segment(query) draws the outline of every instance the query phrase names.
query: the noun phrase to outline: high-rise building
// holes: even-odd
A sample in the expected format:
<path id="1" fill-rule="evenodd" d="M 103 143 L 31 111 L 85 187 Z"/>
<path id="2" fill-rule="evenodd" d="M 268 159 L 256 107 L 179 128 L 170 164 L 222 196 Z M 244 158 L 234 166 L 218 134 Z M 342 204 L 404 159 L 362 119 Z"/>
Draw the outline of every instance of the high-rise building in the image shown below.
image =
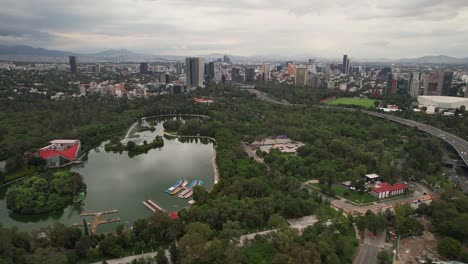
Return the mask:
<path id="1" fill-rule="evenodd" d="M 342 73 L 345 74 L 347 74 L 348 64 L 349 60 L 348 59 L 348 55 L 345 54 L 343 57 L 342 69 Z"/>
<path id="2" fill-rule="evenodd" d="M 437 70 L 427 75 L 426 76 L 424 80 L 424 95 L 429 96 L 438 96 L 442 95 L 442 93 L 444 82 L 444 75 L 445 77 L 444 71 L 440 70 Z"/>
<path id="3" fill-rule="evenodd" d="M 215 76 L 215 62 L 209 62 L 205 72 L 205 75 L 209 77 L 209 79 L 213 79 Z"/>
<path id="4" fill-rule="evenodd" d="M 255 68 L 251 67 L 246 69 L 246 80 L 247 82 L 251 82 L 255 81 Z"/>
<path id="5" fill-rule="evenodd" d="M 186 58 L 186 82 L 187 88 L 189 88 L 204 87 L 203 83 L 204 77 L 204 59 L 200 58 L 196 58 L 192 57 L 193 58 Z"/>
<path id="6" fill-rule="evenodd" d="M 217 62 L 219 61 L 215 62 L 214 63 L 214 80 L 217 82 L 223 81 L 222 80 L 223 73 L 222 68 L 222 62 Z"/>
<path id="7" fill-rule="evenodd" d="M 288 74 L 291 76 L 295 76 L 296 74 L 296 65 L 292 63 L 289 63 L 288 66 Z"/>
<path id="8" fill-rule="evenodd" d="M 308 71 L 306 66 L 300 65 L 301 66 L 297 66 L 296 70 L 295 83 L 296 86 L 307 86 L 308 76 Z"/>
<path id="9" fill-rule="evenodd" d="M 231 62 L 230 58 L 226 55 L 224 55 L 223 58 L 223 62 L 230 64 Z"/>
<path id="10" fill-rule="evenodd" d="M 420 92 L 422 81 L 422 73 L 418 72 L 413 72 L 411 73 L 410 84 L 410 94 L 412 97 L 416 97 L 420 95 L 421 94 Z"/>
<path id="11" fill-rule="evenodd" d="M 385 78 L 387 77 L 389 73 L 392 73 L 392 69 L 388 67 L 384 67 L 386 68 L 382 68 L 380 71 L 380 75 Z"/>
<path id="12" fill-rule="evenodd" d="M 233 67 L 231 70 L 232 81 L 235 82 L 242 82 L 243 80 L 243 76 L 241 76 L 240 72 L 240 68 L 238 67 Z"/>
<path id="13" fill-rule="evenodd" d="M 176 74 L 180 75 L 181 73 L 182 75 L 183 63 L 178 61 L 178 63 L 177 61 L 175 66 L 176 72 Z"/>
<path id="14" fill-rule="evenodd" d="M 350 69 L 350 60 L 348 57 L 347 61 L 346 66 L 345 70 L 346 68 L 346 73 L 344 74 L 349 75 Z"/>
<path id="15" fill-rule="evenodd" d="M 458 91 L 450 89 L 452 88 L 453 72 L 451 71 L 445 71 L 443 76 L 442 93 L 443 96 L 457 96 L 457 92 Z"/>
<path id="16" fill-rule="evenodd" d="M 149 72 L 149 64 L 147 62 L 144 62 L 140 63 L 140 73 L 143 74 L 148 74 Z"/>
<path id="17" fill-rule="evenodd" d="M 75 73 L 78 71 L 78 66 L 77 57 L 75 56 L 69 56 L 70 70 L 70 72 Z"/>
<path id="18" fill-rule="evenodd" d="M 384 95 L 390 95 L 392 93 L 393 79 L 393 75 L 392 73 L 388 73 L 387 75 L 386 86 L 384 90 Z"/>

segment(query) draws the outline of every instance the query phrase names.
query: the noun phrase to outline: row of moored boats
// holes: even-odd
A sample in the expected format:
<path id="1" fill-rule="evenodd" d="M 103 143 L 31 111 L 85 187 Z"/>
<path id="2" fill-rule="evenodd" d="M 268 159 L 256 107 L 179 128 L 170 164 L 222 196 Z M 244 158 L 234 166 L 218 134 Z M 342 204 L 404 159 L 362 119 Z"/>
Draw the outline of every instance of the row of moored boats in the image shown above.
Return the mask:
<path id="1" fill-rule="evenodd" d="M 204 185 L 204 181 L 200 180 L 193 180 L 189 185 L 187 180 L 178 180 L 175 184 L 166 190 L 165 192 L 171 195 L 175 195 L 178 194 L 178 197 L 182 199 L 186 199 L 192 196 L 193 194 L 193 188 L 196 186 L 200 186 Z"/>

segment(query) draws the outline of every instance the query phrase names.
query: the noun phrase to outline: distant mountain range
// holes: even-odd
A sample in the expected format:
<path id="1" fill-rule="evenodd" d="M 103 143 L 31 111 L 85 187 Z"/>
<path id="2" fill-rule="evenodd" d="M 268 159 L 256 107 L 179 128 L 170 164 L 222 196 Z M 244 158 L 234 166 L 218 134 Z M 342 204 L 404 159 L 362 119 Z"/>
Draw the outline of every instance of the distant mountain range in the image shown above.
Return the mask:
<path id="1" fill-rule="evenodd" d="M 22 45 L 12 46 L 0 45 L 0 61 L 37 62 L 68 62 L 68 56 L 77 55 L 79 62 L 121 62 L 164 61 L 173 61 L 184 60 L 185 56 L 169 55 L 163 55 L 143 54 L 137 53 L 124 49 L 112 49 L 94 53 L 86 54 L 55 50 L 50 50 L 42 48 L 36 48 Z M 388 59 L 355 59 L 356 61 L 365 62 L 411 63 L 424 64 L 468 64 L 468 58 L 458 58 L 441 55 L 439 56 L 427 56 L 416 58 Z M 305 60 L 308 56 L 285 56 L 287 55 L 253 56 L 249 57 L 229 55 L 232 60 L 236 62 L 276 62 L 288 60 L 292 60 L 296 61 Z M 197 55 L 210 60 L 220 58 L 225 54 L 214 53 L 213 54 Z"/>

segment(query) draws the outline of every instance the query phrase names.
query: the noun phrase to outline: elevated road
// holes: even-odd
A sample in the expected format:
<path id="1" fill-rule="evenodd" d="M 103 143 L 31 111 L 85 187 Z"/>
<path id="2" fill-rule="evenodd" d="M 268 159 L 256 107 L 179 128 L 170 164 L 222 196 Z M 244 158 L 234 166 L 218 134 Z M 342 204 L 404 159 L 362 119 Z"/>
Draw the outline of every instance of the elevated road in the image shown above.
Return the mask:
<path id="1" fill-rule="evenodd" d="M 394 116 L 377 112 L 363 110 L 351 108 L 336 107 L 332 106 L 320 105 L 319 108 L 334 109 L 342 109 L 350 111 L 361 111 L 371 116 L 389 120 L 406 126 L 413 127 L 437 137 L 443 140 L 449 144 L 458 152 L 459 156 L 463 159 L 464 163 L 468 166 L 468 142 L 452 134 L 446 132 L 442 130 L 423 123 Z M 299 105 L 294 105 L 289 103 L 285 100 L 279 101 L 274 99 L 266 93 L 253 89 L 244 89 L 251 93 L 256 95 L 259 100 L 265 101 L 274 104 L 290 106 L 301 106 Z"/>
<path id="2" fill-rule="evenodd" d="M 449 144 L 458 152 L 459 156 L 463 159 L 464 163 L 468 166 L 468 142 L 455 135 L 446 132 L 442 130 L 426 124 L 419 122 L 411 120 L 401 118 L 386 114 L 370 111 L 361 111 L 371 116 L 374 116 L 380 118 L 389 120 L 406 126 L 413 127 L 437 137 L 443 140 Z"/>

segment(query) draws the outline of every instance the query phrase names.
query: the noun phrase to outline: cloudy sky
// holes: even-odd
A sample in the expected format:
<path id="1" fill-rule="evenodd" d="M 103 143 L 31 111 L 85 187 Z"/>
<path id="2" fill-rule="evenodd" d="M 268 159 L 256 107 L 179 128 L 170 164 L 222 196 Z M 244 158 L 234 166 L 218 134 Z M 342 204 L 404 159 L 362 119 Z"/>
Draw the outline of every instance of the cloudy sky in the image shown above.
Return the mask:
<path id="1" fill-rule="evenodd" d="M 190 55 L 217 53 L 225 53 L 239 55 L 301 55 L 336 58 L 345 52 L 353 57 L 368 58 L 381 58 L 412 57 L 441 54 L 459 57 L 468 57 L 468 0 L 0 0 L 0 44 L 13 45 L 17 44 L 78 52 L 93 52 L 113 48 L 125 48 L 138 52 L 157 54 Z"/>

